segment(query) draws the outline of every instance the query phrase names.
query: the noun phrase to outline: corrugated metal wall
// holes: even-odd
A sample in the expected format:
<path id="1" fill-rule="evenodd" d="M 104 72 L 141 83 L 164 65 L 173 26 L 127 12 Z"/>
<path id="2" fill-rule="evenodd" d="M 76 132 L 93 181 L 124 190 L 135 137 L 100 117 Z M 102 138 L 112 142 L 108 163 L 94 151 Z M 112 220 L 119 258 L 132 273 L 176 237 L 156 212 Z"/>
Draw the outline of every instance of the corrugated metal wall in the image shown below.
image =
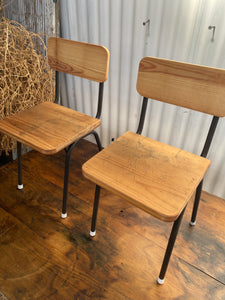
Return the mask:
<path id="1" fill-rule="evenodd" d="M 112 0 L 68 0 L 61 2 L 61 16 L 62 36 L 66 38 L 95 43 L 104 45 L 110 50 L 111 56 L 109 78 L 105 86 L 104 102 L 101 128 L 100 133 L 104 146 L 108 145 L 112 138 L 116 138 L 127 130 L 136 131 L 140 107 L 140 99 L 136 91 L 136 83 L 138 63 L 141 58 L 148 55 L 225 68 L 225 16 L 225 0 Z M 150 137 L 186 150 L 199 154 L 201 150 L 210 122 L 211 117 L 199 113 L 157 102 L 152 100 L 148 110 L 148 115 L 143 134 Z M 204 183 L 204 189 L 225 198 L 225 187 L 224 183 L 225 171 L 225 164 L 224 160 L 225 148 L 224 134 L 225 130 L 225 118 L 219 121 L 219 127 L 208 157 L 213 161 Z M 62 77 L 63 86 L 62 93 L 63 104 L 79 110 L 90 115 L 94 115 L 96 104 L 95 97 L 98 91 L 91 83 L 78 80 L 74 81 L 70 76 Z M 212 41 L 213 30 L 208 29 L 210 25 L 215 27 L 214 41 Z M 148 19 L 150 21 L 143 25 Z"/>

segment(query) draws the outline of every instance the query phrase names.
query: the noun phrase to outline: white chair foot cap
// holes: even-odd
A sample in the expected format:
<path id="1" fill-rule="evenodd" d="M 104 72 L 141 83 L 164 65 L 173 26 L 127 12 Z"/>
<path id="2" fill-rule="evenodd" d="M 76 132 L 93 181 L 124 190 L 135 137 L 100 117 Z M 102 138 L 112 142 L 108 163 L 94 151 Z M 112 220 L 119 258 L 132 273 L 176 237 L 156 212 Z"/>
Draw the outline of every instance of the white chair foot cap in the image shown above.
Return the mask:
<path id="1" fill-rule="evenodd" d="M 93 237 L 96 235 L 96 231 L 90 231 L 90 236 Z"/>
<path id="2" fill-rule="evenodd" d="M 62 218 L 66 218 L 67 217 L 67 213 L 61 213 L 61 216 Z"/>
<path id="3" fill-rule="evenodd" d="M 23 184 L 19 185 L 19 183 L 17 188 L 20 190 L 23 189 Z"/>
<path id="4" fill-rule="evenodd" d="M 197 225 L 196 224 L 196 221 L 192 222 L 193 221 L 190 221 L 190 225 L 193 226 Z"/>
<path id="5" fill-rule="evenodd" d="M 166 279 L 162 279 L 158 278 L 157 281 L 157 283 L 161 285 L 164 284 L 164 280 Z"/>

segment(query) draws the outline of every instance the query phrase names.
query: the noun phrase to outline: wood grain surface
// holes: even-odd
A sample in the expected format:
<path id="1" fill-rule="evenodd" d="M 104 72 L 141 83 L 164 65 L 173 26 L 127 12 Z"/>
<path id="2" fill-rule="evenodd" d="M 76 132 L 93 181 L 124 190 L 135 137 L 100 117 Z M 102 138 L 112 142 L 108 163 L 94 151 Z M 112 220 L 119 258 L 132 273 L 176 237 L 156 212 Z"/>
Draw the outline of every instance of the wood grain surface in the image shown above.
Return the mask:
<path id="1" fill-rule="evenodd" d="M 166 221 L 175 221 L 180 214 L 195 191 L 196 188 L 206 172 L 210 164 L 209 160 L 179 149 L 131 132 L 127 132 L 83 165 L 83 172 L 85 177 L 123 198 L 138 207 L 160 219 Z"/>
<path id="2" fill-rule="evenodd" d="M 109 53 L 108 49 L 102 46 L 81 42 L 64 39 L 60 38 L 52 37 L 48 41 L 48 61 L 50 66 L 55 70 L 88 79 L 93 80 L 99 82 L 105 82 L 108 76 L 109 58 Z"/>
<path id="3" fill-rule="evenodd" d="M 100 120 L 62 106 L 51 102 L 44 102 L 30 109 L 8 117 L 0 121 L 0 131 L 16 138 L 20 142 L 44 154 L 53 154 L 63 149 L 72 143 L 101 125 Z"/>
<path id="4" fill-rule="evenodd" d="M 95 239 L 89 239 L 94 189 L 94 184 L 82 177 L 81 167 L 83 163 L 97 152 L 97 146 L 82 140 L 71 155 L 71 173 L 69 185 L 68 218 L 60 219 L 65 152 L 61 151 L 53 156 L 48 156 L 32 151 L 23 156 L 24 191 L 17 191 L 17 161 L 0 167 L 0 290 L 10 300 L 27 299 L 63 299 L 67 300 L 94 299 L 144 300 L 149 299 L 183 299 L 188 300 L 225 299 L 225 261 L 224 257 L 225 247 L 225 203 L 223 199 L 203 192 L 196 226 L 190 228 L 188 224 L 191 215 L 192 201 L 187 207 L 168 270 L 164 286 L 157 286 L 156 279 L 160 269 L 170 230 L 170 224 L 162 222 L 118 197 L 103 189 L 101 193 L 97 233 Z"/>
<path id="5" fill-rule="evenodd" d="M 220 117 L 225 116 L 225 70 L 209 67 L 179 62 L 157 58 L 149 57 L 145 57 L 140 61 L 137 85 L 137 90 L 142 96 L 181 106 Z"/>

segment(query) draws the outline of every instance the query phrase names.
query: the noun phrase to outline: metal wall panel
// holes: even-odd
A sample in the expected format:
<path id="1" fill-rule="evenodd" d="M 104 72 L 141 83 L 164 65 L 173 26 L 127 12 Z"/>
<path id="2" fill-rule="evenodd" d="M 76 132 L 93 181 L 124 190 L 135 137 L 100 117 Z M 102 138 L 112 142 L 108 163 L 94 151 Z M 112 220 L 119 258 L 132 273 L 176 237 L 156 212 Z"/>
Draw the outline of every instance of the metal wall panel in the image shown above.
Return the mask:
<path id="1" fill-rule="evenodd" d="M 111 52 L 109 78 L 105 85 L 102 121 L 100 132 L 104 146 L 108 145 L 112 139 L 116 138 L 127 130 L 136 131 L 140 108 L 140 98 L 136 91 L 136 83 L 138 63 L 141 58 L 148 55 L 217 67 L 225 68 L 225 20 L 224 16 L 225 4 L 224 0 L 113 0 L 69 0 L 61 2 L 61 15 L 62 37 L 100 44 L 107 47 Z M 198 154 L 201 152 L 210 122 L 211 117 L 200 113 L 158 102 L 151 100 L 143 134 L 150 137 Z M 225 119 L 220 119 L 218 130 L 208 156 L 212 160 L 212 164 L 204 182 L 204 189 L 225 198 L 225 164 L 224 160 L 225 148 L 224 134 L 225 128 Z M 67 76 L 61 79 L 63 83 L 62 100 L 64 104 L 91 115 L 95 115 L 97 89 L 91 83 Z M 210 25 L 216 27 L 214 39 L 212 41 L 212 32 L 209 28 Z M 150 20 L 146 25 L 142 24 L 148 20 Z"/>

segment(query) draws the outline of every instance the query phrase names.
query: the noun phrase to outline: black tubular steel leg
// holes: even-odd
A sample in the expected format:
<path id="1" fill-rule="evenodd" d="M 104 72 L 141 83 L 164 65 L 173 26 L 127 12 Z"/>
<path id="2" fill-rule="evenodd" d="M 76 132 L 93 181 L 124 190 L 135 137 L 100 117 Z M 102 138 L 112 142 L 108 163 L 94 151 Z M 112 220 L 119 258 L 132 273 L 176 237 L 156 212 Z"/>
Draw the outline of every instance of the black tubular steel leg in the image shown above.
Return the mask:
<path id="1" fill-rule="evenodd" d="M 62 211 L 61 216 L 62 218 L 66 218 L 67 216 L 67 204 L 68 188 L 69 170 L 69 165 L 70 161 L 71 153 L 74 147 L 77 143 L 76 141 L 75 143 L 71 144 L 66 150 L 65 168 L 64 179 L 64 183 L 63 198 Z"/>
<path id="2" fill-rule="evenodd" d="M 176 239 L 181 222 L 186 206 L 178 218 L 174 223 L 172 229 L 168 243 L 164 258 L 160 273 L 158 280 L 159 285 L 160 284 L 163 284 L 165 275 L 169 262 L 172 252 Z"/>
<path id="3" fill-rule="evenodd" d="M 98 133 L 94 131 L 90 134 L 93 134 L 95 138 L 99 151 L 101 151 L 103 148 L 101 144 L 101 142 L 98 134 L 96 134 Z"/>
<path id="4" fill-rule="evenodd" d="M 17 155 L 18 171 L 18 189 L 23 189 L 22 176 L 22 149 L 21 151 L 22 147 L 20 142 L 17 142 Z"/>
<path id="5" fill-rule="evenodd" d="M 100 186 L 96 185 L 95 196 L 93 209 L 92 220 L 91 227 L 90 236 L 95 236 L 96 232 L 95 227 L 96 229 L 96 222 L 97 218 L 98 208 L 100 193 Z"/>
<path id="6" fill-rule="evenodd" d="M 210 146 L 212 142 L 213 137 L 217 126 L 218 125 L 219 117 L 215 116 L 213 116 L 209 130 L 207 136 L 203 149 L 201 155 L 202 157 L 206 157 L 209 151 Z M 193 207 L 192 215 L 190 223 L 191 226 L 194 226 L 196 223 L 196 219 L 199 203 L 202 189 L 203 181 L 203 179 L 198 186 L 196 192 L 195 199 Z"/>
<path id="7" fill-rule="evenodd" d="M 192 214 L 191 221 L 190 220 L 190 225 L 193 226 L 196 224 L 196 218 L 199 204 L 200 200 L 201 192 L 202 191 L 203 179 L 198 186 L 196 192 L 194 203 Z"/>
<path id="8" fill-rule="evenodd" d="M 68 188 L 69 170 L 69 166 L 71 154 L 74 147 L 79 141 L 81 139 L 79 139 L 68 147 L 69 148 L 65 149 L 66 153 L 65 165 L 64 180 L 63 200 L 62 207 L 62 211 L 61 216 L 62 218 L 66 218 L 67 216 L 67 206 Z M 89 134 L 93 134 L 96 140 L 97 145 L 100 151 L 103 149 L 100 139 L 97 133 L 98 132 L 93 131 L 85 136 L 83 138 L 89 135 Z"/>

